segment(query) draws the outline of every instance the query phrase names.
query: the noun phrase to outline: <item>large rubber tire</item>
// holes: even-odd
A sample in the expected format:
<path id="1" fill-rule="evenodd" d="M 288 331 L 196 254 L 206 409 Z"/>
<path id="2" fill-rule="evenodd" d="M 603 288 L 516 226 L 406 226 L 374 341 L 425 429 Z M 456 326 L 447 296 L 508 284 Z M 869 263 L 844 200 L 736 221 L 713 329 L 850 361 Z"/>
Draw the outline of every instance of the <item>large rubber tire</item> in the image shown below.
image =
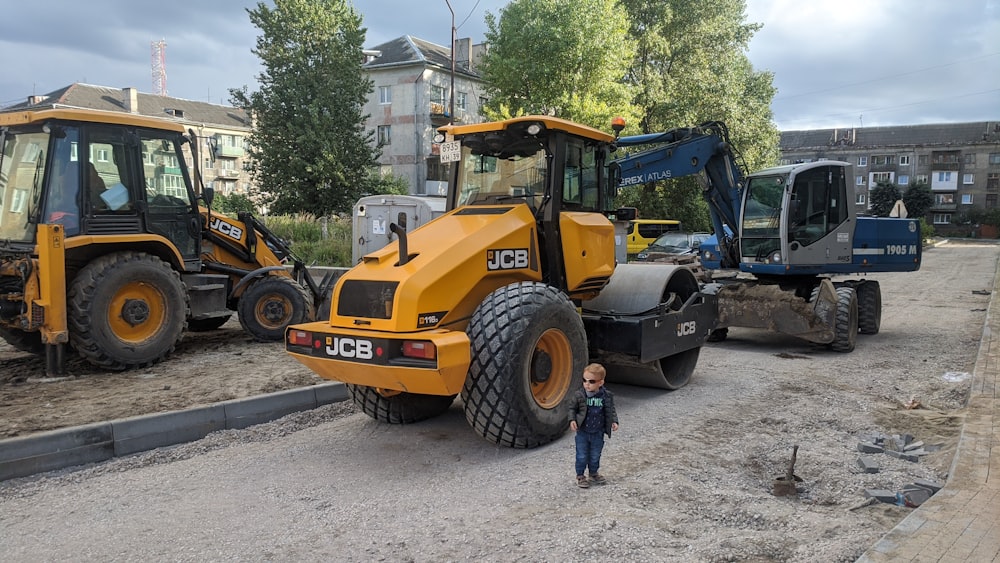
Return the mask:
<path id="1" fill-rule="evenodd" d="M 116 370 L 146 367 L 167 358 L 183 334 L 188 313 L 188 297 L 178 273 L 169 264 L 154 256 L 137 252 L 120 252 L 99 257 L 82 269 L 72 282 L 69 290 L 68 319 L 71 346 L 86 360 L 105 369 Z"/>
<path id="2" fill-rule="evenodd" d="M 416 394 L 403 392 L 393 393 L 384 393 L 372 387 L 351 384 L 347 384 L 347 388 L 353 401 L 364 413 L 381 422 L 395 424 L 409 424 L 435 417 L 447 411 L 457 395 L 444 396 Z"/>
<path id="3" fill-rule="evenodd" d="M 284 340 L 285 330 L 288 326 L 314 320 L 312 295 L 303 287 L 290 278 L 275 276 L 266 276 L 252 283 L 239 299 L 238 308 L 239 320 L 245 331 L 260 341 L 271 342 Z"/>
<path id="4" fill-rule="evenodd" d="M 859 332 L 863 334 L 877 334 L 880 330 L 882 307 L 882 299 L 879 281 L 864 281 L 857 287 L 856 292 L 858 297 L 859 319 Z"/>
<path id="5" fill-rule="evenodd" d="M 834 339 L 829 348 L 834 351 L 847 353 L 854 350 L 856 343 L 858 331 L 858 304 L 857 295 L 853 287 L 837 287 L 838 305 L 834 330 L 835 334 Z"/>
<path id="6" fill-rule="evenodd" d="M 722 327 L 724 328 L 716 329 L 710 331 L 706 339 L 709 342 L 721 342 L 726 340 L 728 336 L 728 327 Z"/>
<path id="7" fill-rule="evenodd" d="M 462 393 L 466 417 L 474 430 L 488 440 L 499 445 L 518 448 L 533 448 L 555 440 L 568 429 L 568 404 L 588 359 L 586 334 L 582 320 L 576 309 L 566 296 L 554 288 L 538 282 L 520 282 L 497 289 L 487 296 L 474 312 L 467 330 L 471 343 L 472 362 Z"/>
<path id="8" fill-rule="evenodd" d="M 42 342 L 41 333 L 37 331 L 30 332 L 12 328 L 0 327 L 0 336 L 12 347 L 20 351 L 35 354 L 42 354 L 44 351 L 44 345 Z"/>
<path id="9" fill-rule="evenodd" d="M 192 332 L 202 332 L 214 330 L 220 328 L 231 319 L 231 315 L 224 315 L 226 316 L 212 317 L 204 319 L 190 319 L 188 322 L 188 330 Z"/>

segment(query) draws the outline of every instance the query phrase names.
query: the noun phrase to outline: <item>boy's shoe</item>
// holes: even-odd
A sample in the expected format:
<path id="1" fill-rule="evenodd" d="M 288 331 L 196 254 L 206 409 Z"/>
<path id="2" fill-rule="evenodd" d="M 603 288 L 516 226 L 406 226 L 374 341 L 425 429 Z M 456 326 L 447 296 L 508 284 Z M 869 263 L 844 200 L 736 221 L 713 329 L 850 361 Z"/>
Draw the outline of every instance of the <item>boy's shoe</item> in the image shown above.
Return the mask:
<path id="1" fill-rule="evenodd" d="M 590 475 L 590 479 L 594 484 L 599 485 L 606 485 L 607 481 L 604 476 L 603 476 L 598 473 L 594 473 Z"/>
<path id="2" fill-rule="evenodd" d="M 586 476 L 580 475 L 581 476 L 577 476 L 577 486 L 581 488 L 588 488 L 590 487 L 590 483 Z"/>

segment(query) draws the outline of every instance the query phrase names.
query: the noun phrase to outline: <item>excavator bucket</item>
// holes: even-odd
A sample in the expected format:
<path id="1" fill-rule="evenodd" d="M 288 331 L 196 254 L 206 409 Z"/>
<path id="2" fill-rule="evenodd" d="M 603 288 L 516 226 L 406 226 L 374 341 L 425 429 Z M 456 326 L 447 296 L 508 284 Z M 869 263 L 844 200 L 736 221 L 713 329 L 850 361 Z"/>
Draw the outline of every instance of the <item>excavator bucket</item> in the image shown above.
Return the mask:
<path id="1" fill-rule="evenodd" d="M 829 280 L 823 278 L 808 300 L 775 284 L 759 283 L 751 281 L 721 284 L 717 284 L 718 312 L 718 328 L 733 326 L 765 329 L 797 337 L 814 343 L 827 344 L 833 341 L 835 336 L 835 324 L 838 300 L 835 288 Z"/>

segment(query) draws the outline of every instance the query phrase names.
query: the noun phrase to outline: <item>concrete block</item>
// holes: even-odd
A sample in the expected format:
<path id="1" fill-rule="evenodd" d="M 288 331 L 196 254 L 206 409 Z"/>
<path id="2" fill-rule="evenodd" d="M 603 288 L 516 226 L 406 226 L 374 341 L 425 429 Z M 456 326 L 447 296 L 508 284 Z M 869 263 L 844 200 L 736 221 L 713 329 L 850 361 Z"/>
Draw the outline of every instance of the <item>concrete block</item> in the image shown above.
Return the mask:
<path id="1" fill-rule="evenodd" d="M 331 382 L 318 385 L 312 387 L 315 392 L 317 406 L 343 401 L 348 399 L 349 395 L 346 387 L 343 383 L 337 382 Z"/>
<path id="2" fill-rule="evenodd" d="M 887 449 L 885 453 L 893 457 L 906 461 L 913 462 L 919 462 L 919 457 L 910 453 L 899 451 L 891 450 Z"/>
<path id="3" fill-rule="evenodd" d="M 212 432 L 226 428 L 225 408 L 221 403 L 205 407 L 125 419 L 110 422 L 114 437 L 114 449 L 117 456 L 127 455 L 160 447 L 193 441 L 202 438 Z"/>
<path id="4" fill-rule="evenodd" d="M 896 504 L 896 493 L 890 490 L 878 489 L 866 489 L 865 494 L 866 498 L 874 498 L 880 502 L 892 504 Z"/>
<path id="5" fill-rule="evenodd" d="M 910 451 L 920 449 L 924 446 L 924 441 L 915 441 L 909 443 L 904 446 L 904 451 Z"/>
<path id="6" fill-rule="evenodd" d="M 930 491 L 926 489 L 918 487 L 914 487 L 911 489 L 904 488 L 901 492 L 905 505 L 909 507 L 918 507 L 928 500 L 933 495 Z"/>
<path id="7" fill-rule="evenodd" d="M 75 427 L 51 431 L 23 437 L 8 439 L 0 441 L 0 481 L 68 467 L 107 460 L 114 456 L 113 435 L 111 425 L 107 423 L 97 423 Z"/>
<path id="8" fill-rule="evenodd" d="M 922 479 L 918 479 L 913 483 L 915 486 L 924 488 L 932 492 L 932 493 L 936 493 L 942 489 L 944 485 L 940 483 L 935 481 Z"/>
<path id="9" fill-rule="evenodd" d="M 229 401 L 221 403 L 225 411 L 225 427 L 231 429 L 242 429 L 254 425 L 275 420 L 291 413 L 316 408 L 316 395 L 312 387 L 306 387 L 268 394 L 248 399 Z"/>
<path id="10" fill-rule="evenodd" d="M 868 456 L 860 456 L 857 460 L 858 466 L 866 473 L 879 473 L 879 467 L 876 461 L 872 457 Z"/>
<path id="11" fill-rule="evenodd" d="M 882 444 L 886 452 L 893 451 L 903 451 L 904 444 L 899 436 L 891 436 L 884 439 Z"/>
<path id="12" fill-rule="evenodd" d="M 859 442 L 857 446 L 858 451 L 862 453 L 884 453 L 884 448 L 874 443 L 868 442 Z"/>

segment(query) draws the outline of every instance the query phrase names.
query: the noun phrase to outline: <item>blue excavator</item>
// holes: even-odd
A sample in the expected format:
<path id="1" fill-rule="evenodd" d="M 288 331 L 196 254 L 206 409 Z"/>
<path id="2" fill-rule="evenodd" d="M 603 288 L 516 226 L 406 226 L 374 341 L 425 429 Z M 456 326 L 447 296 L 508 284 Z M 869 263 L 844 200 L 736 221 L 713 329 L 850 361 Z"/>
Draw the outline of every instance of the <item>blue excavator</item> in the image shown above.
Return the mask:
<path id="1" fill-rule="evenodd" d="M 840 279 L 841 275 L 918 270 L 921 259 L 921 233 L 917 219 L 858 216 L 849 184 L 850 163 L 825 160 L 772 167 L 745 176 L 730 142 L 727 128 L 722 122 L 709 122 L 697 127 L 676 129 L 661 133 L 618 138 L 617 147 L 638 147 L 637 151 L 614 160 L 620 188 L 690 175 L 700 177 L 716 235 L 701 245 L 700 258 L 706 269 L 739 272 L 702 288 L 718 297 L 717 325 L 708 340 L 723 340 L 730 326 L 760 328 L 788 334 L 844 352 L 853 351 L 858 333 L 873 334 L 880 332 L 882 301 L 877 279 Z"/>

